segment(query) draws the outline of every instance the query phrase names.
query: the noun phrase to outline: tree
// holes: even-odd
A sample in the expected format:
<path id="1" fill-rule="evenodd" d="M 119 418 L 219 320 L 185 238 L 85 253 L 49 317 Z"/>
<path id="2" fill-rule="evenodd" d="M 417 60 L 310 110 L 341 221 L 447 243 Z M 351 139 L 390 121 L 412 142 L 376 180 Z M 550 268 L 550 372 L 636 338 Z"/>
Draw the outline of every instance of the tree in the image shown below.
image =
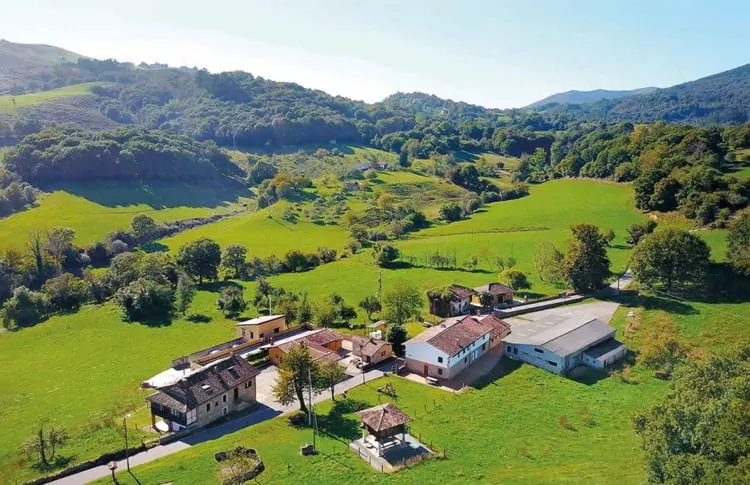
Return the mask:
<path id="1" fill-rule="evenodd" d="M 377 265 L 381 267 L 388 267 L 399 258 L 400 254 L 399 250 L 395 246 L 382 242 L 377 242 L 373 248 L 373 257 Z"/>
<path id="2" fill-rule="evenodd" d="M 704 483 L 745 484 L 750 473 L 750 441 L 748 431 L 750 427 L 750 367 L 750 348 L 744 347 L 733 352 L 693 361 L 676 368 L 667 394 L 649 408 L 636 414 L 633 418 L 635 432 L 640 437 L 647 464 L 649 482 L 654 483 L 683 484 Z"/>
<path id="3" fill-rule="evenodd" d="M 4 326 L 9 327 L 11 323 L 18 327 L 26 327 L 34 325 L 40 321 L 46 315 L 48 306 L 47 299 L 44 294 L 32 291 L 23 285 L 14 290 L 13 295 L 5 304 L 4 311 Z"/>
<path id="4" fill-rule="evenodd" d="M 213 280 L 217 278 L 218 274 L 218 268 L 221 261 L 221 250 L 219 244 L 212 240 L 207 238 L 202 238 L 185 244 L 179 248 L 177 262 L 191 278 L 197 278 L 199 283 L 202 284 L 204 278 Z"/>
<path id="5" fill-rule="evenodd" d="M 558 282 L 565 279 L 563 268 L 564 255 L 552 241 L 543 241 L 535 247 L 533 256 L 535 268 L 540 280 L 547 282 Z"/>
<path id="6" fill-rule="evenodd" d="M 408 151 L 404 148 L 403 147 L 399 153 L 399 164 L 400 166 L 405 168 L 409 166 L 409 164 Z"/>
<path id="7" fill-rule="evenodd" d="M 168 318 L 172 311 L 174 299 L 174 292 L 168 284 L 156 282 L 147 278 L 140 278 L 119 289 L 115 295 L 115 301 L 121 309 L 123 321 L 141 321 L 158 320 Z"/>
<path id="8" fill-rule="evenodd" d="M 71 229 L 62 227 L 55 227 L 47 230 L 47 235 L 46 248 L 49 254 L 60 264 L 67 267 L 70 260 L 75 258 L 76 253 L 74 245 L 75 235 L 75 231 Z"/>
<path id="9" fill-rule="evenodd" d="M 458 204 L 454 203 L 448 203 L 441 206 L 439 210 L 439 215 L 442 220 L 449 222 L 457 221 L 461 219 L 463 214 L 463 210 Z"/>
<path id="10" fill-rule="evenodd" d="M 607 246 L 607 247 L 611 247 L 614 240 L 615 240 L 616 236 L 614 230 L 610 228 L 610 229 L 605 230 L 603 234 L 605 242 Z"/>
<path id="11" fill-rule="evenodd" d="M 222 288 L 216 304 L 223 312 L 225 316 L 236 316 L 246 309 L 247 305 L 244 299 L 244 293 L 242 287 L 231 285 L 226 287 Z"/>
<path id="12" fill-rule="evenodd" d="M 372 314 L 380 312 L 382 309 L 381 303 L 377 297 L 373 295 L 368 295 L 359 302 L 358 306 L 366 312 L 368 320 L 372 320 Z"/>
<path id="13" fill-rule="evenodd" d="M 515 291 L 531 288 L 531 284 L 528 279 L 526 274 L 521 271 L 512 269 L 509 269 L 504 271 L 499 275 L 500 281 L 507 285 Z"/>
<path id="14" fill-rule="evenodd" d="M 137 242 L 142 245 L 152 241 L 158 237 L 158 226 L 153 218 L 145 214 L 138 214 L 131 220 L 131 231 Z"/>
<path id="15" fill-rule="evenodd" d="M 335 401 L 335 385 L 348 377 L 345 367 L 335 361 L 325 361 L 319 365 L 317 370 L 318 378 L 318 383 L 316 387 L 323 389 L 330 389 L 332 401 Z"/>
<path id="16" fill-rule="evenodd" d="M 563 262 L 564 273 L 569 284 L 578 291 L 590 291 L 602 287 L 610 273 L 610 262 L 606 249 L 606 241 L 596 226 L 589 224 L 575 224 L 570 226 L 574 237 L 569 246 L 568 251 Z"/>
<path id="17" fill-rule="evenodd" d="M 482 292 L 480 295 L 480 301 L 481 305 L 485 308 L 490 308 L 493 306 L 494 300 L 494 296 L 489 292 Z"/>
<path id="18" fill-rule="evenodd" d="M 634 249 L 631 258 L 631 268 L 636 279 L 646 286 L 653 288 L 662 287 L 669 291 L 679 288 L 695 287 L 703 284 L 703 277 L 710 261 L 710 250 L 704 240 L 695 234 L 681 230 L 669 229 L 647 235 Z"/>
<path id="19" fill-rule="evenodd" d="M 310 388 L 310 383 L 319 382 L 317 374 L 318 370 L 313 361 L 309 350 L 303 342 L 292 347 L 287 353 L 282 356 L 278 370 L 278 376 L 273 389 L 274 398 L 282 405 L 291 405 L 296 399 L 299 403 L 300 409 L 304 414 L 309 412 L 305 402 L 305 393 L 309 391 L 318 391 L 316 387 Z"/>
<path id="20" fill-rule="evenodd" d="M 37 431 L 22 444 L 22 449 L 30 458 L 34 456 L 38 464 L 44 467 L 49 467 L 54 464 L 54 460 L 56 456 L 57 449 L 67 443 L 68 435 L 65 428 L 53 426 L 48 427 L 45 432 L 44 424 L 40 423 Z"/>
<path id="21" fill-rule="evenodd" d="M 46 297 L 52 309 L 59 311 L 76 311 L 89 298 L 89 289 L 87 283 L 82 279 L 76 277 L 69 273 L 64 273 L 59 276 L 47 280 L 42 287 L 42 292 Z"/>
<path id="22" fill-rule="evenodd" d="M 405 323 L 412 318 L 417 316 L 423 305 L 423 301 L 420 293 L 416 287 L 408 284 L 402 283 L 387 291 L 383 297 L 384 316 L 389 322 L 400 325 Z"/>
<path id="23" fill-rule="evenodd" d="M 178 278 L 175 293 L 176 306 L 178 311 L 185 315 L 190 306 L 190 305 L 194 298 L 196 291 L 193 282 L 187 274 L 181 273 Z"/>
<path id="24" fill-rule="evenodd" d="M 726 258 L 735 270 L 744 275 L 750 275 L 750 210 L 746 209 L 738 214 L 735 220 L 730 224 L 726 239 L 727 243 Z"/>
<path id="25" fill-rule="evenodd" d="M 248 278 L 248 265 L 246 261 L 247 253 L 247 248 L 238 244 L 228 244 L 225 248 L 221 255 L 221 267 L 231 278 L 240 279 Z"/>
<path id="26" fill-rule="evenodd" d="M 635 223 L 631 225 L 627 228 L 628 237 L 627 239 L 627 243 L 633 246 L 637 244 L 647 235 L 653 233 L 657 226 L 656 222 L 650 219 L 643 223 Z"/>
<path id="27" fill-rule="evenodd" d="M 388 328 L 386 339 L 392 346 L 395 355 L 401 357 L 404 353 L 404 343 L 408 339 L 408 335 L 405 327 L 401 324 L 391 324 Z"/>
<path id="28" fill-rule="evenodd" d="M 479 262 L 477 257 L 475 256 L 470 256 L 464 263 L 464 267 L 469 271 L 473 272 L 477 267 Z"/>

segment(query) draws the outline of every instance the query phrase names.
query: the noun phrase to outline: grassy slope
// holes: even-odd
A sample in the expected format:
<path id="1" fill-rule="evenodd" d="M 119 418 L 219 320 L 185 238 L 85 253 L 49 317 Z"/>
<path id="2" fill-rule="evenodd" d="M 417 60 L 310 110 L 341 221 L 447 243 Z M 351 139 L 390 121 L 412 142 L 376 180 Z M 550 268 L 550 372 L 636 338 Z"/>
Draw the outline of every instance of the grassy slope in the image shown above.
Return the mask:
<path id="1" fill-rule="evenodd" d="M 294 224 L 287 222 L 280 217 L 288 203 L 280 203 L 258 212 L 248 213 L 182 232 L 161 242 L 173 250 L 186 242 L 202 237 L 209 237 L 224 245 L 231 243 L 238 243 L 246 246 L 252 256 L 266 256 L 272 254 L 281 256 L 291 249 L 311 251 L 322 245 L 341 251 L 348 237 L 348 232 L 339 225 L 317 224 L 302 220 Z"/>
<path id="2" fill-rule="evenodd" d="M 91 95 L 90 88 L 102 83 L 85 83 L 75 85 L 67 86 L 52 90 L 20 95 L 8 95 L 0 96 L 0 114 L 8 113 L 9 114 L 16 114 L 18 109 L 42 103 L 53 101 L 65 97 Z"/>
<path id="3" fill-rule="evenodd" d="M 237 201 L 240 194 L 223 191 L 214 187 L 198 187 L 179 184 L 161 183 L 148 185 L 132 183 L 103 183 L 69 184 L 42 197 L 36 207 L 0 219 L 0 250 L 11 247 L 22 249 L 30 233 L 36 230 L 59 226 L 75 229 L 78 245 L 85 245 L 103 237 L 115 229 L 128 227 L 133 217 L 140 213 L 146 213 L 160 222 L 204 216 L 227 210 Z"/>

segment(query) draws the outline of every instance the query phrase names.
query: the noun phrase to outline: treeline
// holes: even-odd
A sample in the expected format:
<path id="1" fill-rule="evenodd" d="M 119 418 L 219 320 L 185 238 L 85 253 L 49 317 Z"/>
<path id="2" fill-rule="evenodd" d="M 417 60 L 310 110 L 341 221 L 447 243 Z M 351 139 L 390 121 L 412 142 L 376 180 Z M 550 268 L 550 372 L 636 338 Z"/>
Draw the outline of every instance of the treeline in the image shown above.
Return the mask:
<path id="1" fill-rule="evenodd" d="M 137 248 L 144 248 L 170 228 L 155 223 L 149 216 L 139 215 L 134 218 L 130 228 L 113 232 L 103 241 L 95 242 L 85 248 L 74 246 L 75 231 L 65 228 L 56 228 L 32 234 L 27 243 L 27 251 L 7 250 L 0 257 L 0 308 L 5 326 L 11 328 L 32 326 L 55 312 L 74 312 L 87 302 L 101 303 L 113 297 L 123 312 L 123 319 L 129 321 L 168 319 L 176 309 L 185 313 L 195 292 L 194 285 L 219 279 L 256 279 L 280 273 L 305 271 L 337 259 L 337 250 L 322 247 L 311 253 L 294 250 L 288 251 L 281 259 L 275 256 L 248 258 L 247 247 L 232 243 L 222 250 L 216 241 L 204 238 L 184 244 L 174 257 L 165 253 L 148 253 Z M 217 304 L 228 316 L 241 306 L 236 291 L 223 291 Z M 92 266 L 109 266 L 105 272 L 90 271 Z"/>
<path id="2" fill-rule="evenodd" d="M 61 181 L 78 181 L 107 179 L 122 180 L 203 180 L 227 174 L 239 174 L 239 170 L 219 148 L 214 142 L 201 143 L 184 136 L 166 132 L 145 130 L 141 128 L 131 128 L 99 133 L 86 132 L 68 127 L 48 129 L 27 137 L 19 144 L 9 149 L 5 155 L 3 162 L 7 170 L 18 175 L 22 180 L 33 183 L 47 183 Z"/>
<path id="3" fill-rule="evenodd" d="M 704 128 L 660 123 L 634 126 L 630 122 L 568 131 L 558 137 L 547 152 L 540 150 L 522 161 L 516 176 L 519 180 L 538 182 L 561 177 L 579 177 L 610 178 L 620 182 L 633 181 L 636 205 L 641 209 L 664 211 L 680 210 L 684 215 L 705 224 L 717 223 L 723 225 L 734 212 L 747 206 L 750 198 L 750 182 L 738 179 L 724 172 L 727 164 L 726 155 L 730 150 L 750 145 L 750 125 L 727 128 Z"/>

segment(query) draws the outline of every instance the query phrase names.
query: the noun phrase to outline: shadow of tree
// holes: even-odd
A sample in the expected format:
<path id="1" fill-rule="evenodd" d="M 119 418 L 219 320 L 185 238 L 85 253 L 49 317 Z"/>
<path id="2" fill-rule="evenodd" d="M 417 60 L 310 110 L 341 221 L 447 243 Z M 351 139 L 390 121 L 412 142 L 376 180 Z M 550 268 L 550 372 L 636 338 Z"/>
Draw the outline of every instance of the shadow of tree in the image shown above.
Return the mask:
<path id="1" fill-rule="evenodd" d="M 207 323 L 211 321 L 212 320 L 209 316 L 202 314 L 189 314 L 185 319 L 190 322 L 195 323 Z"/>
<path id="2" fill-rule="evenodd" d="M 45 474 L 58 469 L 64 468 L 73 461 L 74 461 L 76 457 L 75 455 L 65 456 L 57 455 L 51 462 L 46 465 L 41 463 L 34 464 L 31 468 L 36 470 Z"/>
<path id="3" fill-rule="evenodd" d="M 242 285 L 230 280 L 220 281 L 206 282 L 195 286 L 200 290 L 215 293 L 219 292 L 223 289 L 228 287 L 232 287 L 243 288 Z"/>
<path id="4" fill-rule="evenodd" d="M 148 253 L 163 252 L 169 252 L 169 247 L 162 243 L 158 242 L 150 242 L 140 247 L 143 251 Z"/>

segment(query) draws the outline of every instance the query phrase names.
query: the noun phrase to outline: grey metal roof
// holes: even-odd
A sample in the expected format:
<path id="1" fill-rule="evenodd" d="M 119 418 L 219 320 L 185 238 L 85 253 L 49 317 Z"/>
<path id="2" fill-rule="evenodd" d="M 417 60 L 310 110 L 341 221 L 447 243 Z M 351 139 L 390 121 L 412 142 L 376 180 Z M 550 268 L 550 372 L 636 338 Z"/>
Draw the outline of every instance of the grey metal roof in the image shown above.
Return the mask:
<path id="1" fill-rule="evenodd" d="M 542 346 L 558 355 L 563 357 L 585 349 L 602 341 L 614 335 L 615 329 L 607 324 L 597 319 L 594 319 L 585 324 L 580 326 L 546 342 Z"/>
<path id="2" fill-rule="evenodd" d="M 604 361 L 618 354 L 624 350 L 625 345 L 613 338 L 604 341 L 588 349 L 586 349 L 585 354 L 599 361 Z"/>

